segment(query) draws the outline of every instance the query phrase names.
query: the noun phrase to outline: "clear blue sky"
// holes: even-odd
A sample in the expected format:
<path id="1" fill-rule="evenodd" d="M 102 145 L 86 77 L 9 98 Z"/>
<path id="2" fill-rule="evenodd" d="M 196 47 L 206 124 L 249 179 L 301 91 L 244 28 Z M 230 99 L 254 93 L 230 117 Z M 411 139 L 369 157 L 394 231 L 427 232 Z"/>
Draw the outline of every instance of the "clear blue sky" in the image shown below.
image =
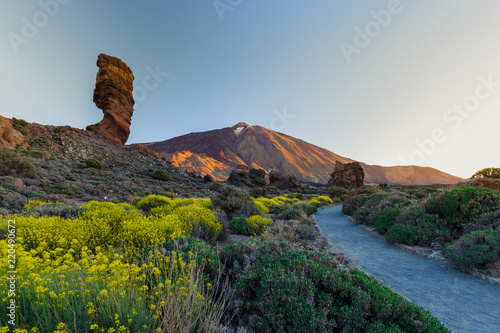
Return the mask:
<path id="1" fill-rule="evenodd" d="M 385 165 L 412 164 L 431 166 L 452 174 L 467 177 L 479 169 L 491 166 L 500 167 L 500 157 L 497 146 L 500 141 L 500 2 L 493 0 L 460 1 L 456 0 L 386 1 L 294 0 L 150 0 L 140 1 L 118 0 L 51 0 L 31 1 L 3 0 L 0 13 L 0 114 L 43 124 L 66 125 L 81 128 L 101 120 L 103 114 L 92 102 L 98 53 L 104 53 L 121 58 L 134 70 L 136 93 L 141 92 L 135 107 L 129 143 L 159 141 L 187 133 L 231 126 L 241 121 L 274 129 L 328 149 L 338 154 L 368 163 Z M 143 85 L 150 72 L 161 71 L 158 84 L 151 78 Z"/>

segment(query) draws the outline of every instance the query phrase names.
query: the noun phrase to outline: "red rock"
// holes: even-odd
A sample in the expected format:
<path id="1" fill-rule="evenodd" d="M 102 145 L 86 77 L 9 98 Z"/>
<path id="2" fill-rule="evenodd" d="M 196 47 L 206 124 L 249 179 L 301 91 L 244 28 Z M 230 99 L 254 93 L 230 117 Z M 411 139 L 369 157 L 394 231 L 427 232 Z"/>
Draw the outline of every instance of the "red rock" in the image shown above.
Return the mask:
<path id="1" fill-rule="evenodd" d="M 19 187 L 23 187 L 24 185 L 24 183 L 22 179 L 18 178 L 17 178 L 12 181 L 15 186 Z"/>
<path id="2" fill-rule="evenodd" d="M 327 184 L 327 188 L 331 186 L 343 187 L 348 189 L 360 187 L 364 185 L 364 180 L 365 174 L 363 168 L 359 162 L 344 164 L 338 161 L 337 160 L 334 171 L 331 175 L 331 178 Z"/>
<path id="3" fill-rule="evenodd" d="M 485 178 L 475 179 L 475 187 L 484 188 L 488 188 L 496 191 L 500 191 L 500 180 L 496 180 Z"/>
<path id="4" fill-rule="evenodd" d="M 17 145 L 21 144 L 25 141 L 25 137 L 18 131 L 14 129 L 11 120 L 0 116 L 0 148 L 7 149 L 15 149 Z"/>
<path id="5" fill-rule="evenodd" d="M 360 195 L 363 194 L 369 194 L 368 192 L 361 187 L 357 189 L 353 192 L 349 194 L 345 200 L 346 201 L 350 198 L 354 196 Z"/>
<path id="6" fill-rule="evenodd" d="M 266 174 L 265 170 L 252 168 L 248 172 L 243 170 L 233 170 L 230 175 L 227 181 L 230 185 L 240 186 L 257 187 L 261 187 L 266 185 L 266 179 L 265 181 Z"/>
<path id="7" fill-rule="evenodd" d="M 129 137 L 130 131 L 131 119 L 134 111 L 133 106 L 135 103 L 132 95 L 134 76 L 130 68 L 120 59 L 103 54 L 99 54 L 97 64 L 99 70 L 96 79 L 96 84 L 93 99 L 97 107 L 103 110 L 104 116 L 101 122 L 87 127 L 87 130 L 97 132 L 118 145 L 124 145 Z"/>
<path id="8" fill-rule="evenodd" d="M 272 170 L 269 175 L 269 179 L 270 183 L 269 182 L 268 186 L 273 186 L 278 188 L 282 190 L 289 190 L 294 191 L 298 190 L 303 189 L 303 186 L 298 183 L 297 179 L 294 175 L 288 176 L 283 176 L 280 172 L 276 170 Z"/>

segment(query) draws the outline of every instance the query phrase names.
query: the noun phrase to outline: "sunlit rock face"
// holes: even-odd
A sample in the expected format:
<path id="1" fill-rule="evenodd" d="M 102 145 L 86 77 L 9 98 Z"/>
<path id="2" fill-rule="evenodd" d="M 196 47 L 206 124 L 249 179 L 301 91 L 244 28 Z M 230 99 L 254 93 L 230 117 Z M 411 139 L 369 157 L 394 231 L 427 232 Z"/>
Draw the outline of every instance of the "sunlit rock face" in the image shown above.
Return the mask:
<path id="1" fill-rule="evenodd" d="M 124 145 L 128 139 L 130 132 L 131 119 L 134 111 L 133 107 L 135 103 L 132 95 L 134 76 L 130 68 L 121 60 L 117 58 L 103 54 L 98 55 L 97 66 L 100 68 L 97 74 L 93 100 L 97 107 L 103 110 L 104 116 L 102 120 L 98 123 L 87 127 L 87 130 L 97 132 L 118 145 Z"/>

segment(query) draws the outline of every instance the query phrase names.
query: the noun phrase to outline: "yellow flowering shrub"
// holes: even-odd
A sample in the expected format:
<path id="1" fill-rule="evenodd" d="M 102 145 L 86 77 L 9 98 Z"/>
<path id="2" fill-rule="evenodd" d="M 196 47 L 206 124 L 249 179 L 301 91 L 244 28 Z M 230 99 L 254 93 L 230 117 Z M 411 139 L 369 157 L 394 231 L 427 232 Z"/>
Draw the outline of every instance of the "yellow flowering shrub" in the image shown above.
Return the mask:
<path id="1" fill-rule="evenodd" d="M 309 205 L 322 206 L 328 204 L 332 204 L 333 202 L 333 201 L 330 197 L 324 196 L 313 197 L 309 202 Z"/>
<path id="2" fill-rule="evenodd" d="M 47 204 L 51 204 L 51 202 L 47 201 L 34 200 L 30 200 L 29 203 L 28 203 L 24 206 L 23 211 L 27 212 L 38 206 L 41 206 Z"/>
<path id="3" fill-rule="evenodd" d="M 187 260 L 175 252 L 165 255 L 152 252 L 142 260 L 142 264 L 127 264 L 122 255 L 102 252 L 98 247 L 94 253 L 83 247 L 78 260 L 67 254 L 65 260 L 41 260 L 19 246 L 16 252 L 22 260 L 31 264 L 18 265 L 16 278 L 18 299 L 17 304 L 18 311 L 25 315 L 17 317 L 17 326 L 27 328 L 26 332 L 144 332 L 163 331 L 167 322 L 171 323 L 172 317 L 166 317 L 166 314 L 173 315 L 187 327 L 198 325 L 206 318 L 199 313 L 211 316 L 208 312 L 214 306 L 210 298 L 210 285 L 203 280 L 202 267 L 198 267 L 192 253 Z M 6 260 L 6 243 L 4 239 L 0 243 L 0 260 Z M 4 302 L 8 300 L 6 288 L 1 288 L 0 299 Z M 5 266 L 1 266 L 0 277 L 4 281 L 7 277 Z M 0 312 L 1 318 L 6 318 L 6 307 L 1 307 Z M 3 327 L 0 332 L 9 332 Z"/>
<path id="4" fill-rule="evenodd" d="M 180 219 L 182 226 L 182 230 L 189 235 L 207 240 L 216 240 L 223 228 L 211 210 L 198 204 L 193 204 L 191 205 L 177 208 L 172 214 L 175 215 Z"/>
<path id="5" fill-rule="evenodd" d="M 132 259 L 143 249 L 171 240 L 177 237 L 189 235 L 194 230 L 176 215 L 166 215 L 145 217 L 141 214 L 131 205 L 96 202 L 95 201 L 82 205 L 87 211 L 72 220 L 55 216 L 49 217 L 40 217 L 20 215 L 4 217 L 7 219 L 12 219 L 16 220 L 17 243 L 22 243 L 27 250 L 32 250 L 35 255 L 42 258 L 49 258 L 53 259 L 59 257 L 61 253 L 74 253 L 78 255 L 84 246 L 93 251 L 98 247 L 111 247 L 120 248 Z M 6 235 L 7 222 L 0 225 L 0 235 Z"/>
<path id="6" fill-rule="evenodd" d="M 157 207 L 166 206 L 175 206 L 173 200 L 165 196 L 157 195 L 150 195 L 140 200 L 137 204 L 137 208 L 144 211 L 148 212 L 152 209 Z"/>

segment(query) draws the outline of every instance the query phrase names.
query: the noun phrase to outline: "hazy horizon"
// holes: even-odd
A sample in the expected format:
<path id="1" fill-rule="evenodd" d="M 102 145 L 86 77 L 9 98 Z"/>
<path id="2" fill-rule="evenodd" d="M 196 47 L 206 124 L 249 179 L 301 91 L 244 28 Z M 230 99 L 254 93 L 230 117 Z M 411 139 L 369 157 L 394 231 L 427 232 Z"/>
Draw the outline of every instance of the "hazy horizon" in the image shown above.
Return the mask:
<path id="1" fill-rule="evenodd" d="M 500 121 L 500 39 L 499 2 L 482 0 L 474 2 L 445 0 L 440 2 L 403 0 L 367 1 L 360 3 L 320 0 L 313 2 L 279 0 L 275 2 L 235 0 L 137 2 L 112 0 L 108 1 L 45 0 L 24 2 L 7 0 L 0 15 L 2 60 L 0 115 L 39 123 L 83 128 L 102 119 L 102 113 L 92 101 L 98 54 L 104 53 L 120 58 L 133 70 L 136 104 L 128 143 L 161 141 L 186 134 L 233 126 L 239 122 L 266 127 L 308 142 L 343 156 L 372 165 L 388 166 L 410 164 L 429 166 L 466 179 L 482 168 L 500 166 L 500 158 L 492 149 L 500 137 L 497 126 Z"/>

